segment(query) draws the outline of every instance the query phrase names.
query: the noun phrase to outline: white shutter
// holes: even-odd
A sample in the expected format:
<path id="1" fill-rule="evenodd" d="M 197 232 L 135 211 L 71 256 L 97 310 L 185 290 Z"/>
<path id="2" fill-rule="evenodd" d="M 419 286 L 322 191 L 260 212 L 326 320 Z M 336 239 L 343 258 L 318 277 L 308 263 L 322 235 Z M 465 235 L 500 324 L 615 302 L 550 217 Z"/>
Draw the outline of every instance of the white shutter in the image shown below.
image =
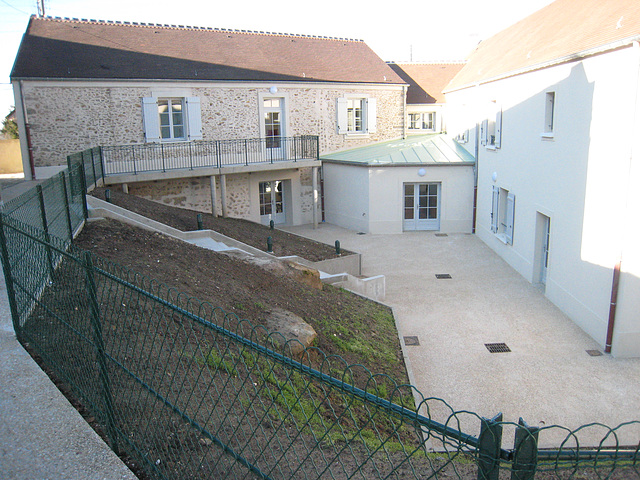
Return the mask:
<path id="1" fill-rule="evenodd" d="M 488 120 L 486 119 L 482 121 L 481 126 L 480 136 L 481 144 L 483 145 L 487 145 L 488 133 Z"/>
<path id="2" fill-rule="evenodd" d="M 375 133 L 377 129 L 377 121 L 376 102 L 376 98 L 366 98 L 366 107 L 367 123 L 366 127 L 368 133 Z"/>
<path id="3" fill-rule="evenodd" d="M 510 193 L 507 196 L 506 208 L 505 221 L 505 236 L 508 244 L 513 245 L 514 216 L 515 208 L 515 196 Z"/>
<path id="4" fill-rule="evenodd" d="M 495 186 L 493 188 L 492 200 L 491 217 L 491 231 L 495 233 L 498 231 L 498 217 L 499 211 L 498 213 L 499 205 L 499 188 Z"/>
<path id="5" fill-rule="evenodd" d="M 161 138 L 160 133 L 159 118 L 157 102 L 157 98 L 153 97 L 142 97 L 143 120 L 145 139 L 146 143 L 155 143 L 160 142 Z"/>
<path id="6" fill-rule="evenodd" d="M 202 133 L 201 110 L 199 97 L 186 97 L 186 107 L 188 126 L 188 140 L 202 140 Z"/>
<path id="7" fill-rule="evenodd" d="M 348 130 L 347 109 L 347 98 L 337 98 L 337 120 L 338 134 L 346 134 Z"/>
<path id="8" fill-rule="evenodd" d="M 496 115 L 495 126 L 495 147 L 497 148 L 501 148 L 501 144 L 502 124 L 502 110 L 498 111 Z"/>

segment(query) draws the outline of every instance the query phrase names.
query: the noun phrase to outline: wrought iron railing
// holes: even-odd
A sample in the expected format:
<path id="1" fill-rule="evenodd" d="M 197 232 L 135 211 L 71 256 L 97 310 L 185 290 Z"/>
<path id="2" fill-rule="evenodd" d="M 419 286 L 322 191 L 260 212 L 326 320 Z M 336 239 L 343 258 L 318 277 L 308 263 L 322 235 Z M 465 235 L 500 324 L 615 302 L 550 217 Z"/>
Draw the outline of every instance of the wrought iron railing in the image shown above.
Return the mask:
<path id="1" fill-rule="evenodd" d="M 103 146 L 101 150 L 105 175 L 134 174 L 149 172 L 165 172 L 171 170 L 190 170 L 207 167 L 220 168 L 282 162 L 295 162 L 301 160 L 318 160 L 319 156 L 318 136 L 305 135 L 303 136 L 204 141 L 139 144 L 116 146 Z"/>

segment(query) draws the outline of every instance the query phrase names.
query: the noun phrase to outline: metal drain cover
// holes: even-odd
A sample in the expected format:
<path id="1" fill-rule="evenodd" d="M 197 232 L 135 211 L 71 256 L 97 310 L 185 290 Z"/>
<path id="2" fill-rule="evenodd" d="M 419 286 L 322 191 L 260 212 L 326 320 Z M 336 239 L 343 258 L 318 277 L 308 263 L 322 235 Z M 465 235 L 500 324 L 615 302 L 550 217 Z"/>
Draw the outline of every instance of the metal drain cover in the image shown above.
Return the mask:
<path id="1" fill-rule="evenodd" d="M 486 343 L 485 346 L 491 354 L 492 353 L 507 353 L 511 352 L 510 348 L 505 344 L 507 343 Z"/>
<path id="2" fill-rule="evenodd" d="M 448 234 L 444 233 L 436 233 L 435 236 L 438 237 L 448 237 Z"/>
<path id="3" fill-rule="evenodd" d="M 586 350 L 586 353 L 593 357 L 597 356 L 601 356 L 604 354 L 598 350 Z"/>
<path id="4" fill-rule="evenodd" d="M 435 274 L 436 278 L 439 279 L 450 279 L 452 278 L 450 274 Z"/>
<path id="5" fill-rule="evenodd" d="M 419 338 L 416 336 L 405 336 L 403 337 L 405 346 L 418 346 L 420 345 Z"/>

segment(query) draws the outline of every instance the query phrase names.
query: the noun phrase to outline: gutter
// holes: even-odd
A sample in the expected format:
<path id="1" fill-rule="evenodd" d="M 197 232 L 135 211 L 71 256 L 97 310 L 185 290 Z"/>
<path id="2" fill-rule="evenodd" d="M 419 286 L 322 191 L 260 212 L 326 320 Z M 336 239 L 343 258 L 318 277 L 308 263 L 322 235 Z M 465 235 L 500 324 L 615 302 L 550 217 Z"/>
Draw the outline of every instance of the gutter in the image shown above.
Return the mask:
<path id="1" fill-rule="evenodd" d="M 630 46 L 640 41 L 640 35 L 636 35 L 628 38 L 590 49 L 568 55 L 544 62 L 501 74 L 487 79 L 472 83 L 465 84 L 454 88 L 443 90 L 445 94 L 464 89 L 501 80 L 526 73 L 547 68 L 554 66 L 579 60 L 592 56 L 604 53 L 608 51 L 614 50 Z"/>

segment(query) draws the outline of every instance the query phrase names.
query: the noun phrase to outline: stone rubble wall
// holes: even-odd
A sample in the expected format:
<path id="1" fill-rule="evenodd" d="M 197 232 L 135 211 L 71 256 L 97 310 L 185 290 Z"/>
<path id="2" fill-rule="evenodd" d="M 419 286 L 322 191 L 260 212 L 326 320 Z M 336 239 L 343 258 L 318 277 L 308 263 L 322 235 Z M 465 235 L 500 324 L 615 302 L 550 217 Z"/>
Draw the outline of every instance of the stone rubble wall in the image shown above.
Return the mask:
<path id="1" fill-rule="evenodd" d="M 268 94 L 271 83 L 260 86 L 225 85 L 212 83 L 160 83 L 44 81 L 23 81 L 23 95 L 31 128 L 31 135 L 36 166 L 64 165 L 67 155 L 93 146 L 139 144 L 145 142 L 141 98 L 168 93 L 177 96 L 196 96 L 200 98 L 204 140 L 255 138 L 260 136 L 260 123 L 259 104 L 260 94 Z M 278 85 L 278 94 L 286 97 L 287 136 L 318 135 L 320 139 L 320 152 L 324 153 L 397 138 L 403 135 L 403 113 L 404 95 L 402 89 L 396 86 L 341 86 L 316 84 L 312 86 Z M 348 136 L 337 133 L 337 99 L 350 93 L 377 98 L 377 132 L 369 135 Z"/>

